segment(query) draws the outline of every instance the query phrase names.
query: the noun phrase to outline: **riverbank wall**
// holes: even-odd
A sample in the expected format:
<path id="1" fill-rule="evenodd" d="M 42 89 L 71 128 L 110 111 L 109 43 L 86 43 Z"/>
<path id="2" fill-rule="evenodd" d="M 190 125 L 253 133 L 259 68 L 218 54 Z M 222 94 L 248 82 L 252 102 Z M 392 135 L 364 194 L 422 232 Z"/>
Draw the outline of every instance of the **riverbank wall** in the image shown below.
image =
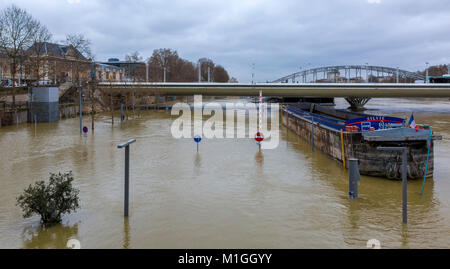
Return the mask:
<path id="1" fill-rule="evenodd" d="M 15 111 L 0 111 L 0 127 L 18 124 L 27 123 L 33 123 L 34 121 L 33 109 L 24 109 L 22 108 Z M 79 105 L 75 104 L 58 104 L 58 111 L 59 119 L 72 118 L 78 116 L 79 112 Z"/>

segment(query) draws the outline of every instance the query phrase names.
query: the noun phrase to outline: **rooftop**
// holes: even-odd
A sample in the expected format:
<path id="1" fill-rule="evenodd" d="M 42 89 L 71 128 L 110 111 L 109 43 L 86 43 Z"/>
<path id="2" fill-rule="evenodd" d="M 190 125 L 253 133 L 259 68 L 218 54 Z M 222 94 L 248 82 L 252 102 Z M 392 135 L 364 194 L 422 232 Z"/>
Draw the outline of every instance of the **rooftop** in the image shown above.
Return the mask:
<path id="1" fill-rule="evenodd" d="M 38 47 L 38 43 L 33 44 L 27 51 L 30 55 L 31 55 L 35 54 L 36 50 L 41 49 L 40 50 L 39 54 L 59 57 L 63 57 L 70 56 L 78 58 L 78 59 L 87 60 L 85 56 L 77 50 L 77 49 L 70 45 L 64 45 L 53 43 L 47 42 L 45 42 L 41 44 L 40 48 Z"/>

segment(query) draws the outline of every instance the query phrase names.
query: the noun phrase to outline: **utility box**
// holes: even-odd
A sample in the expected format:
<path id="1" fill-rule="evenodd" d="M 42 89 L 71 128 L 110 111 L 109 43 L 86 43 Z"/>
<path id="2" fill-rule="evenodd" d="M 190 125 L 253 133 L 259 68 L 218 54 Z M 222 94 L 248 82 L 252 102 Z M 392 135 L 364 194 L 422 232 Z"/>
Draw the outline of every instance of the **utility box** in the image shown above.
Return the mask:
<path id="1" fill-rule="evenodd" d="M 32 93 L 32 101 L 31 114 L 33 119 L 35 114 L 37 122 L 54 122 L 59 120 L 59 89 L 56 87 L 34 87 Z"/>

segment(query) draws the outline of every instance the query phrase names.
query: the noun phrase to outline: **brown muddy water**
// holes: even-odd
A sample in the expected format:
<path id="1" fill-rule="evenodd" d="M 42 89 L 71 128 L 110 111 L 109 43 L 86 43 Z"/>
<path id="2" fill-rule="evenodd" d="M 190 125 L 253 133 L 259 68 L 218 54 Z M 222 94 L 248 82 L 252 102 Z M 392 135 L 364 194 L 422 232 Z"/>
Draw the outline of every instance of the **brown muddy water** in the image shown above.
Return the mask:
<path id="1" fill-rule="evenodd" d="M 206 139 L 201 142 L 199 155 L 192 139 L 173 139 L 169 129 L 175 117 L 164 111 L 142 111 L 136 119 L 111 126 L 109 114 L 97 117 L 95 134 L 90 133 L 87 138 L 80 136 L 78 118 L 63 120 L 56 123 L 38 124 L 36 131 L 32 123 L 0 128 L 0 248 L 64 248 L 69 239 L 79 239 L 82 248 L 365 248 L 369 239 L 379 239 L 383 248 L 450 248 L 450 100 L 374 99 L 367 104 L 368 112 L 406 117 L 413 111 L 417 124 L 430 124 L 435 132 L 443 136 L 443 140 L 435 143 L 435 170 L 433 179 L 427 179 L 424 194 L 420 195 L 422 180 L 408 181 L 408 224 L 403 226 L 401 215 L 401 182 L 363 176 L 359 189 L 360 199 L 348 200 L 348 174 L 339 164 L 318 151 L 312 152 L 308 142 L 280 126 L 280 145 L 274 150 L 264 150 L 260 155 L 253 139 Z M 31 183 L 48 178 L 49 172 L 74 171 L 75 185 L 80 191 L 81 208 L 75 213 L 63 216 L 63 224 L 43 229 L 38 216 L 23 220 L 20 208 L 15 205 L 17 196 Z M 116 146 L 130 138 L 138 139 L 131 147 L 130 216 L 128 222 L 123 219 L 123 186 L 124 152 Z M 337 107 L 346 107 L 345 101 L 337 99 Z M 90 118 L 85 124 L 90 127 Z"/>

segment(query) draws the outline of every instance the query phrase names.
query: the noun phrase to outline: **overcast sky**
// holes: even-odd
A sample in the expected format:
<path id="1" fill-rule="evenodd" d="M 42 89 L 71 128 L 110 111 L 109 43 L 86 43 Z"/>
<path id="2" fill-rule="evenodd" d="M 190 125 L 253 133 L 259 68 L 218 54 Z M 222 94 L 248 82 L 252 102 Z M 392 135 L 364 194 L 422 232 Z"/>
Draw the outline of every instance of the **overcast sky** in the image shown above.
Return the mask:
<path id="1" fill-rule="evenodd" d="M 306 0 L 279 1 L 249 0 L 173 0 L 22 0 L 0 0 L 0 10 L 12 4 L 25 9 L 48 27 L 56 41 L 63 40 L 67 33 L 84 33 L 92 42 L 92 50 L 97 60 L 106 60 L 112 57 L 123 59 L 127 53 L 138 51 L 147 59 L 156 48 L 171 48 L 177 50 L 180 56 L 193 62 L 202 57 L 207 57 L 226 68 L 230 75 L 235 77 L 241 82 L 251 82 L 252 64 L 255 63 L 255 76 L 257 81 L 270 81 L 305 68 L 346 64 L 364 64 L 397 67 L 411 71 L 424 70 L 426 61 L 433 65 L 450 63 L 450 0 Z"/>

